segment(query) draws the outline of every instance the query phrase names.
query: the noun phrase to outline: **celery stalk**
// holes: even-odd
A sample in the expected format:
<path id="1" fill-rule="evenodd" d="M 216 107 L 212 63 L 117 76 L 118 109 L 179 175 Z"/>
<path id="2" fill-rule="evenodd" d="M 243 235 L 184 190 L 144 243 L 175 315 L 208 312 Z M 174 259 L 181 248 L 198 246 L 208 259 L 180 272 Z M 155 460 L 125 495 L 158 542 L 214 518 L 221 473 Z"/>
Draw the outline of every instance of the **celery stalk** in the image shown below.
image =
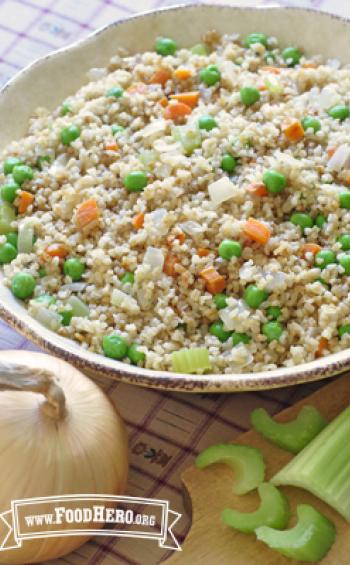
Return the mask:
<path id="1" fill-rule="evenodd" d="M 336 531 L 332 522 L 311 506 L 307 505 L 299 505 L 297 508 L 298 522 L 294 527 L 288 530 L 282 531 L 271 528 L 267 526 L 263 526 L 256 529 L 256 533 L 257 539 L 263 542 L 283 555 L 290 558 L 310 562 L 316 562 L 322 559 L 328 552 L 335 540 Z"/>
<path id="2" fill-rule="evenodd" d="M 273 477 L 272 482 L 276 485 L 291 485 L 303 488 L 327 503 L 340 513 L 346 520 L 350 522 L 350 428 L 350 406 L 349 406 L 329 424 L 293 459 Z"/>
<path id="3" fill-rule="evenodd" d="M 253 447 L 235 444 L 217 444 L 209 447 L 199 454 L 195 463 L 198 468 L 203 469 L 210 465 L 217 463 L 222 463 L 228 465 L 234 470 L 235 476 L 235 483 L 233 489 L 234 494 L 242 495 L 256 488 L 264 479 L 265 465 L 261 451 Z"/>
<path id="4" fill-rule="evenodd" d="M 0 205 L 0 235 L 4 235 L 12 231 L 14 231 L 11 225 L 16 218 L 16 212 L 14 207 L 10 203 L 6 202 L 2 202 Z"/>
<path id="5" fill-rule="evenodd" d="M 204 348 L 193 348 L 189 349 L 185 348 L 178 351 L 173 352 L 171 355 L 172 369 L 174 372 L 185 373 L 193 373 L 199 370 L 203 371 L 204 370 L 211 369 L 211 366 L 209 358 L 209 353 L 207 349 L 203 347 Z"/>
<path id="6" fill-rule="evenodd" d="M 253 533 L 259 526 L 269 526 L 278 529 L 282 529 L 287 526 L 290 516 L 290 508 L 286 496 L 270 483 L 261 483 L 258 487 L 258 491 L 261 501 L 259 508 L 253 512 L 240 512 L 230 508 L 226 508 L 221 515 L 222 521 L 229 526 L 244 533 Z"/>
<path id="7" fill-rule="evenodd" d="M 251 425 L 264 437 L 280 447 L 294 453 L 298 453 L 328 424 L 318 410 L 312 406 L 304 406 L 294 420 L 286 423 L 275 422 L 268 413 L 262 408 L 254 410 L 251 415 Z"/>
<path id="8" fill-rule="evenodd" d="M 88 306 L 81 300 L 77 297 L 75 296 L 71 296 L 67 301 L 67 302 L 71 307 L 71 311 L 73 316 L 76 317 L 88 317 L 90 313 Z"/>

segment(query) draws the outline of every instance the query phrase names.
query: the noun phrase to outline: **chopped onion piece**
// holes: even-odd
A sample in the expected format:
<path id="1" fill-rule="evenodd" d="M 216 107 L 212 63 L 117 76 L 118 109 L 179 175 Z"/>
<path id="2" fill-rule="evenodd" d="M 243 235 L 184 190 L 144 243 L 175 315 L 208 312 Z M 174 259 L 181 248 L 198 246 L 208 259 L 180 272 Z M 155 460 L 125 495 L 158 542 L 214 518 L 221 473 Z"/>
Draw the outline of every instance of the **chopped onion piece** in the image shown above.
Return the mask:
<path id="1" fill-rule="evenodd" d="M 204 231 L 203 227 L 198 223 L 194 221 L 188 221 L 179 225 L 180 229 L 190 236 L 194 239 L 198 237 L 203 235 Z"/>
<path id="2" fill-rule="evenodd" d="M 242 318 L 241 320 L 242 313 L 245 317 L 249 317 L 251 313 L 250 310 L 246 304 L 242 299 L 237 299 L 239 300 L 235 300 L 233 305 L 222 309 L 219 312 L 219 316 L 223 323 L 225 331 L 244 331 L 244 326 L 242 329 Z"/>
<path id="3" fill-rule="evenodd" d="M 174 152 L 179 152 L 181 149 L 181 144 L 178 142 L 174 142 L 172 138 L 169 138 L 169 143 L 167 142 L 165 138 L 157 140 L 153 143 L 153 149 L 159 153 Z"/>
<path id="4" fill-rule="evenodd" d="M 212 201 L 215 206 L 219 206 L 223 202 L 228 200 L 234 197 L 237 190 L 235 185 L 230 181 L 228 177 L 225 176 L 218 180 L 208 185 L 209 195 Z"/>
<path id="5" fill-rule="evenodd" d="M 143 264 L 150 267 L 152 269 L 163 269 L 164 261 L 164 257 L 163 252 L 159 249 L 150 246 L 147 249 L 143 259 Z"/>
<path id="6" fill-rule="evenodd" d="M 341 96 L 337 93 L 334 85 L 326 85 L 321 91 L 318 98 L 318 102 L 321 109 L 327 110 L 331 107 L 341 102 Z"/>
<path id="7" fill-rule="evenodd" d="M 147 167 L 155 163 L 157 158 L 155 152 L 151 150 L 142 149 L 139 155 L 139 159 L 143 165 Z"/>
<path id="8" fill-rule="evenodd" d="M 122 291 L 118 289 L 114 289 L 112 293 L 111 300 L 112 304 L 117 307 L 121 309 L 130 313 L 136 313 L 140 311 L 139 305 L 135 299 L 129 295 Z"/>
<path id="9" fill-rule="evenodd" d="M 33 308 L 31 310 L 31 314 L 33 317 L 35 319 L 47 328 L 53 331 L 55 331 L 61 326 L 61 322 L 62 318 L 58 313 L 50 310 L 41 305 L 35 306 L 35 308 L 33 304 Z"/>
<path id="10" fill-rule="evenodd" d="M 19 225 L 18 238 L 18 253 L 31 253 L 33 248 L 34 230 L 32 226 L 27 223 Z"/>
<path id="11" fill-rule="evenodd" d="M 342 144 L 337 148 L 335 152 L 329 160 L 327 166 L 329 168 L 338 172 L 342 169 L 349 168 L 350 164 L 350 146 L 347 144 Z"/>
<path id="12" fill-rule="evenodd" d="M 67 302 L 71 307 L 71 311 L 73 315 L 73 317 L 88 317 L 90 313 L 88 306 L 81 300 L 77 297 L 75 296 L 71 296 L 67 301 Z"/>
<path id="13" fill-rule="evenodd" d="M 149 123 L 146 127 L 142 129 L 140 133 L 142 137 L 146 139 L 149 138 L 158 137 L 164 133 L 166 129 L 167 125 L 166 121 L 162 119 L 158 119 Z"/>
<path id="14" fill-rule="evenodd" d="M 160 235 L 165 235 L 169 228 L 165 225 L 164 220 L 167 214 L 167 210 L 163 208 L 159 208 L 152 212 L 145 215 L 144 224 L 144 228 L 147 230 L 152 230 L 152 229 Z"/>

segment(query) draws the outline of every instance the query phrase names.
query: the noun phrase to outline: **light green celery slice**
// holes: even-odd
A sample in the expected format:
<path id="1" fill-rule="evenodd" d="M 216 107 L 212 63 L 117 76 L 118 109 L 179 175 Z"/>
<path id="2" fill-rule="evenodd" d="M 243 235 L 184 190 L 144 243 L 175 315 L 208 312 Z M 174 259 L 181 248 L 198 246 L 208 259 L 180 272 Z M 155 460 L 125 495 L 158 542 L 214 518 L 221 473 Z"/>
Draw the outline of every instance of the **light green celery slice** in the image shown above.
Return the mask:
<path id="1" fill-rule="evenodd" d="M 227 525 L 235 529 L 244 533 L 253 533 L 259 526 L 269 526 L 278 529 L 282 529 L 287 526 L 290 516 L 290 509 L 288 501 L 285 495 L 270 483 L 261 483 L 258 487 L 258 491 L 261 501 L 259 508 L 253 512 L 241 512 L 227 507 L 221 514 L 222 521 Z"/>
<path id="2" fill-rule="evenodd" d="M 201 469 L 216 463 L 222 463 L 228 465 L 234 470 L 235 476 L 235 480 L 233 490 L 235 494 L 242 495 L 247 493 L 254 489 L 264 481 L 265 465 L 261 451 L 253 447 L 235 444 L 217 444 L 209 447 L 199 454 L 196 459 L 196 466 Z"/>
<path id="3" fill-rule="evenodd" d="M 335 541 L 336 531 L 332 522 L 311 506 L 307 505 L 299 505 L 297 508 L 298 522 L 294 527 L 288 530 L 282 531 L 271 528 L 267 526 L 263 526 L 256 529 L 256 533 L 257 539 L 263 542 L 273 549 L 285 556 L 294 559 L 309 562 L 317 562 L 325 556 Z"/>
<path id="4" fill-rule="evenodd" d="M 75 296 L 71 296 L 67 301 L 67 302 L 71 307 L 71 311 L 73 316 L 76 317 L 88 317 L 90 313 L 87 305 L 77 297 Z"/>
<path id="5" fill-rule="evenodd" d="M 273 477 L 272 482 L 276 485 L 291 485 L 303 488 L 327 503 L 340 513 L 350 523 L 350 406 L 349 406 L 329 424 L 295 457 Z"/>
<path id="6" fill-rule="evenodd" d="M 11 224 L 16 218 L 16 213 L 14 208 L 11 204 L 3 201 L 0 205 L 0 235 L 3 235 L 13 231 Z"/>
<path id="7" fill-rule="evenodd" d="M 211 366 L 209 358 L 209 353 L 207 349 L 203 347 L 204 348 L 199 348 L 183 349 L 176 351 L 171 354 L 172 369 L 174 372 L 185 373 L 193 373 L 199 370 L 204 370 L 211 369 Z"/>
<path id="8" fill-rule="evenodd" d="M 271 418 L 265 409 L 261 408 L 254 410 L 251 415 L 251 423 L 254 428 L 267 439 L 274 443 L 280 447 L 293 453 L 297 453 L 303 449 L 327 424 L 327 422 L 316 408 L 312 406 L 304 406 L 294 420 L 286 423 L 277 422 Z"/>

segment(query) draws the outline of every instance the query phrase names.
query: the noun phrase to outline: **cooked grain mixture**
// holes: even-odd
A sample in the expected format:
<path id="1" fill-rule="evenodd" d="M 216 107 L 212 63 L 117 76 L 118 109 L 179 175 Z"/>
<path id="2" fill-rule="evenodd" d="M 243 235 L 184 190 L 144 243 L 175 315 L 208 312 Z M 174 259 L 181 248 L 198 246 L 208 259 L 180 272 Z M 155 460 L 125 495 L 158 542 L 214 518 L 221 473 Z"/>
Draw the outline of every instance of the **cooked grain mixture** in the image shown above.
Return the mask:
<path id="1" fill-rule="evenodd" d="M 193 49 L 182 49 L 172 39 L 158 38 L 154 51 L 132 56 L 119 52 L 106 68 L 90 70 L 88 83 L 52 113 L 40 107 L 30 121 L 26 137 L 9 145 L 2 158 L 0 221 L 0 255 L 6 282 L 16 297 L 25 301 L 32 316 L 51 329 L 80 343 L 86 349 L 149 368 L 197 373 L 208 371 L 219 373 L 258 371 L 297 364 L 350 347 L 350 190 L 350 70 L 318 56 L 307 58 L 296 48 L 279 49 L 277 40 L 256 32 L 245 38 L 209 34 Z"/>

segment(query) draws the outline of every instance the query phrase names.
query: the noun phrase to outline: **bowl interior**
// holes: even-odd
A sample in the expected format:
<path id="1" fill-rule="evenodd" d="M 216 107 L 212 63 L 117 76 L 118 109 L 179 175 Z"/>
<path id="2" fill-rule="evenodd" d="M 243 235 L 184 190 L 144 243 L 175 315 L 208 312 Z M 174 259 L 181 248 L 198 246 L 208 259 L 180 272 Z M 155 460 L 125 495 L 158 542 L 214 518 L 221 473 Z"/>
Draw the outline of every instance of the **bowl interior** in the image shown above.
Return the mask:
<path id="1" fill-rule="evenodd" d="M 87 81 L 86 72 L 93 67 L 105 66 L 119 47 L 124 47 L 133 53 L 153 48 L 155 38 L 160 35 L 174 37 L 182 46 L 190 46 L 200 41 L 202 34 L 214 29 L 221 33 L 238 33 L 242 35 L 254 31 L 258 31 L 277 36 L 281 45 L 297 45 L 309 53 L 320 53 L 329 58 L 338 58 L 343 63 L 347 62 L 348 52 L 349 22 L 341 18 L 312 10 L 277 8 L 238 8 L 226 6 L 195 5 L 168 9 L 136 16 L 127 20 L 116 22 L 68 48 L 63 49 L 45 57 L 24 70 L 5 86 L 0 95 L 0 120 L 1 126 L 0 149 L 25 133 L 27 122 L 34 109 L 40 106 L 54 108 Z M 283 368 L 267 373 L 248 373 L 241 375 L 209 375 L 198 377 L 146 370 L 129 366 L 86 351 L 76 344 L 51 332 L 30 317 L 20 302 L 14 299 L 8 288 L 0 283 L 0 314 L 4 319 L 42 347 L 74 363 L 92 374 L 101 374 L 146 386 L 193 391 L 226 391 L 275 387 L 329 376 L 350 366 L 349 354 L 342 352 L 317 361 L 292 368 Z"/>

